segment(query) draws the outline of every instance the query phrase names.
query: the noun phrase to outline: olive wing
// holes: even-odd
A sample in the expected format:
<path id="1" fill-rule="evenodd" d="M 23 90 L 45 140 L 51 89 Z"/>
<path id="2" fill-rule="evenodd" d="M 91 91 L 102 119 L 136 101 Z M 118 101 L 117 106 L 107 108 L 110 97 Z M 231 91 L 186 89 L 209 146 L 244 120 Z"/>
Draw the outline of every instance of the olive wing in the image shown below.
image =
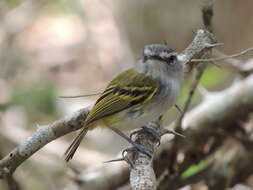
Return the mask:
<path id="1" fill-rule="evenodd" d="M 132 69 L 131 69 L 124 72 L 119 75 L 113 80 L 112 80 L 108 86 L 96 102 L 94 106 L 88 115 L 86 119 L 86 124 L 88 124 L 126 109 L 132 106 L 136 106 L 141 105 L 152 99 L 153 96 L 157 93 L 159 85 L 156 81 Z"/>

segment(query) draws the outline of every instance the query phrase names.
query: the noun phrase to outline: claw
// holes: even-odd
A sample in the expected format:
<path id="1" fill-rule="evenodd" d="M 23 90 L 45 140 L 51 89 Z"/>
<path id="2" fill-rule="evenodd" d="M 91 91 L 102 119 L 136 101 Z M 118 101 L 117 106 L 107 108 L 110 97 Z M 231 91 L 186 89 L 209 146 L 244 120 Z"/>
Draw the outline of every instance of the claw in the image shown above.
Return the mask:
<path id="1" fill-rule="evenodd" d="M 172 134 L 176 136 L 179 136 L 185 138 L 187 137 L 185 136 L 184 135 L 177 132 L 173 130 L 165 129 L 163 129 L 162 133 L 161 131 L 161 136 L 165 135 L 166 134 Z"/>
<path id="2" fill-rule="evenodd" d="M 133 136 L 141 132 L 142 131 L 142 127 L 141 129 L 137 129 L 130 133 L 129 137 L 132 141 L 133 140 Z"/>
<path id="3" fill-rule="evenodd" d="M 141 127 L 141 129 L 138 129 L 134 131 L 130 134 L 130 138 L 132 141 L 132 136 L 136 134 L 146 132 L 152 134 L 152 135 L 158 142 L 158 147 L 160 144 L 160 138 L 161 136 L 157 130 L 151 127 L 150 127 L 145 126 Z"/>
<path id="4" fill-rule="evenodd" d="M 132 145 L 133 145 L 134 148 L 140 152 L 150 157 L 151 159 L 152 157 L 152 153 L 153 155 L 152 151 L 151 151 L 142 145 L 140 144 L 138 144 L 132 140 L 118 129 L 116 128 L 111 128 L 113 131 L 122 137 L 126 140 Z"/>
<path id="5" fill-rule="evenodd" d="M 152 158 L 153 152 L 145 147 L 146 146 L 140 145 L 142 144 L 133 143 L 133 147 L 131 148 L 135 149 L 140 152 L 146 155 L 151 158 Z"/>
<path id="6" fill-rule="evenodd" d="M 160 144 L 161 136 L 159 132 L 154 128 L 145 126 L 142 127 L 144 131 L 149 133 L 153 135 L 153 137 L 157 140 L 158 144 L 159 147 Z"/>
<path id="7" fill-rule="evenodd" d="M 104 163 L 108 163 L 115 162 L 124 161 L 126 160 L 122 157 L 123 158 L 114 159 L 102 162 Z"/>
<path id="8" fill-rule="evenodd" d="M 128 152 L 135 150 L 136 149 L 132 147 L 130 148 L 124 149 L 122 152 L 122 158 L 114 159 L 106 161 L 103 163 L 108 163 L 115 162 L 124 161 L 128 163 L 133 169 L 134 167 L 134 165 L 132 161 L 129 157 L 128 155 L 127 157 Z"/>

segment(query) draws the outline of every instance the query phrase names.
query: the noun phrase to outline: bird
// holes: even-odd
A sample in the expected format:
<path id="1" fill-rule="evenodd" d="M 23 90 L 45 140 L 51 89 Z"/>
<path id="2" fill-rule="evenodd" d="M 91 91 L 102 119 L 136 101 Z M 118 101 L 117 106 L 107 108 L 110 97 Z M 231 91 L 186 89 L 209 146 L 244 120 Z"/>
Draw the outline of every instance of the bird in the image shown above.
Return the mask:
<path id="1" fill-rule="evenodd" d="M 91 110 L 88 114 L 80 133 L 76 137 L 68 148 L 65 153 L 65 160 L 68 162 L 74 155 L 82 140 L 88 131 L 100 126 L 109 128 L 126 139 L 132 144 L 136 146 L 139 151 L 146 151 L 140 146 L 130 141 L 122 131 L 127 131 L 138 128 L 158 119 L 162 115 L 170 108 L 175 105 L 180 93 L 180 90 L 183 77 L 183 71 L 184 67 L 183 63 L 180 59 L 179 54 L 164 44 L 151 44 L 144 46 L 142 55 L 134 67 L 120 73 L 110 82 L 98 98 Z"/>

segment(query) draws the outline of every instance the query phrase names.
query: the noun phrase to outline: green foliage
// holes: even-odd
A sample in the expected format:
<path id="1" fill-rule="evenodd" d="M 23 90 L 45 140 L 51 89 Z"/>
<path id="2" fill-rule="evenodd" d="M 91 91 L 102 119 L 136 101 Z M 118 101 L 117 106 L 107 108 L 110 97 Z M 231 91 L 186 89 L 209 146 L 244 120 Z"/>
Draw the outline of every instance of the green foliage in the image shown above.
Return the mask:
<path id="1" fill-rule="evenodd" d="M 37 120 L 43 117 L 52 117 L 56 116 L 57 112 L 55 102 L 56 97 L 54 87 L 52 84 L 45 82 L 36 82 L 38 83 L 33 83 L 23 87 L 17 88 L 12 92 L 11 99 L 8 103 L 8 107 L 11 106 L 15 105 L 22 106 L 26 111 L 29 116 L 32 120 Z"/>
<path id="2" fill-rule="evenodd" d="M 9 5 L 15 7 L 13 6 L 18 6 L 21 2 L 21 0 L 5 0 L 3 1 Z"/>
<path id="3" fill-rule="evenodd" d="M 210 88 L 214 89 L 221 84 L 225 84 L 223 83 L 228 79 L 230 75 L 228 71 L 223 70 L 222 68 L 218 68 L 215 66 L 211 66 L 206 69 L 201 79 L 200 84 L 202 86 L 207 89 Z M 181 95 L 179 101 L 179 105 L 184 105 L 184 103 L 188 95 L 190 88 L 190 86 L 192 83 L 193 82 L 191 78 L 190 77 L 186 83 L 184 83 L 184 84 L 181 91 Z M 198 89 L 193 99 L 193 104 L 198 102 L 200 98 L 200 93 L 199 95 Z"/>
<path id="4" fill-rule="evenodd" d="M 63 0 L 55 0 L 57 1 L 53 1 L 48 4 L 47 5 L 47 10 L 49 10 L 53 12 L 54 14 L 58 12 L 58 13 L 62 13 L 66 14 L 70 13 L 74 13 L 76 12 L 75 7 L 75 1 Z"/>
<path id="5" fill-rule="evenodd" d="M 224 82 L 224 80 L 228 78 L 229 74 L 229 73 L 221 68 L 219 68 L 215 66 L 212 66 L 205 70 L 204 74 L 201 79 L 200 84 L 205 87 L 208 88 L 208 87 L 212 87 L 220 83 Z"/>
<path id="6" fill-rule="evenodd" d="M 209 66 L 205 71 L 201 79 L 200 84 L 202 86 L 207 89 L 214 89 L 214 90 L 221 85 L 223 85 L 228 81 L 231 76 L 229 72 L 221 68 L 219 68 L 215 66 Z M 192 82 L 193 84 L 192 77 L 188 77 L 190 78 L 186 78 L 184 82 L 181 90 L 180 97 L 177 104 L 179 105 L 181 109 L 182 109 L 189 94 L 190 89 Z M 201 97 L 200 93 L 199 92 L 197 88 L 193 97 L 191 105 L 197 104 L 200 101 Z M 177 114 L 173 116 L 171 115 L 172 113 L 171 112 L 167 112 L 164 116 L 164 118 L 177 118 L 178 112 L 174 112 Z"/>
<path id="7" fill-rule="evenodd" d="M 193 176 L 199 173 L 208 167 L 212 163 L 212 159 L 206 159 L 208 160 L 203 160 L 201 161 L 197 164 L 192 165 L 182 173 L 180 177 L 181 179 L 185 179 Z"/>

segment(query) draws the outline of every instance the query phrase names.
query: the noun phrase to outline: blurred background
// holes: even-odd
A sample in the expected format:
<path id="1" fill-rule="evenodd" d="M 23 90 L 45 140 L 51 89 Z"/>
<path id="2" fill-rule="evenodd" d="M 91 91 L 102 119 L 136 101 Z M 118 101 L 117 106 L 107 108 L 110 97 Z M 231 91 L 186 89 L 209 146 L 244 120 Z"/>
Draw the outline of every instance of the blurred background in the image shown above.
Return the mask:
<path id="1" fill-rule="evenodd" d="M 102 0 L 0 0 L 0 157 L 4 156 L 18 144 L 36 130 L 38 125 L 45 125 L 77 110 L 94 103 L 96 96 L 86 98 L 64 99 L 58 96 L 69 96 L 101 92 L 109 81 L 118 73 L 134 65 L 142 54 L 143 45 L 155 43 L 166 43 L 177 51 L 182 51 L 191 41 L 195 34 L 196 30 L 203 27 L 201 15 L 202 0 L 140 0 L 136 1 Z M 24 189 L 61 189 L 69 182 L 69 170 L 63 160 L 62 156 L 65 150 L 72 140 L 75 134 L 70 134 L 51 143 L 29 159 L 15 172 L 15 177 Z M 218 49 L 226 54 L 232 54 L 253 46 L 253 0 L 240 1 L 236 0 L 216 0 L 214 6 L 214 17 L 213 22 L 214 32 L 219 42 L 223 42 L 224 46 Z M 77 164 L 80 168 L 86 168 L 87 164 L 94 165 L 116 157 L 118 153 L 128 145 L 124 140 L 108 131 L 97 129 L 88 134 L 82 145 L 83 149 L 76 154 L 73 164 Z M 231 83 L 235 75 L 231 71 L 213 66 L 209 66 L 202 79 L 201 85 L 210 90 L 222 90 Z M 191 79 L 191 75 L 187 75 L 178 105 L 183 105 Z M 178 112 L 173 109 L 164 118 L 165 125 L 178 117 Z M 194 105 L 200 101 L 200 97 L 197 93 L 194 99 Z M 251 55 L 245 55 L 239 59 L 249 59 Z M 5 189 L 4 184 L 0 180 L 0 189 Z"/>

